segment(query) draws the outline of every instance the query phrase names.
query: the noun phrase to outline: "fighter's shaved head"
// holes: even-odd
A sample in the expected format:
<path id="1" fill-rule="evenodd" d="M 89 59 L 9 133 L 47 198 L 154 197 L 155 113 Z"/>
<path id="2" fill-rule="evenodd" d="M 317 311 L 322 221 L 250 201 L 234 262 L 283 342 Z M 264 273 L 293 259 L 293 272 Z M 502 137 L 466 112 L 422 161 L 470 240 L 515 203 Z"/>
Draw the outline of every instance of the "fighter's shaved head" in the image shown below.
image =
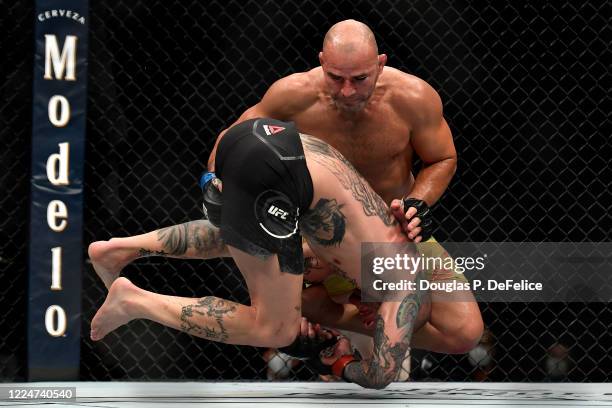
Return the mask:
<path id="1" fill-rule="evenodd" d="M 386 54 L 378 55 L 378 49 L 374 33 L 366 24 L 355 20 L 344 20 L 332 26 L 325 35 L 322 50 L 319 55 L 325 86 L 325 90 L 337 108 L 345 112 L 359 112 L 365 108 L 376 87 L 377 80 L 382 71 L 387 59 Z"/>
<path id="2" fill-rule="evenodd" d="M 352 19 L 342 21 L 335 24 L 329 29 L 325 36 L 323 43 L 323 52 L 328 53 L 339 52 L 345 54 L 365 54 L 375 56 L 378 54 L 378 48 L 374 34 L 370 28 L 364 23 Z"/>

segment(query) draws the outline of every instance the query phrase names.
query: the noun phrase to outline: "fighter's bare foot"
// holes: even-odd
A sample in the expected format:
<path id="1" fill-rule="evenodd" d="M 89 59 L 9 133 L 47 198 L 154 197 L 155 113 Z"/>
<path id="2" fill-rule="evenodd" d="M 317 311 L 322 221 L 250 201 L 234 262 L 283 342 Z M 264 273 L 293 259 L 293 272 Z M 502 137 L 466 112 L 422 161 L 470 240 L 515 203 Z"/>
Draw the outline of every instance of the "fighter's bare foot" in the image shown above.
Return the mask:
<path id="1" fill-rule="evenodd" d="M 122 269 L 133 260 L 138 257 L 136 253 L 132 248 L 123 248 L 121 244 L 121 239 L 114 238 L 108 241 L 96 241 L 89 245 L 88 254 L 94 268 L 97 274 L 103 282 L 108 290 L 113 282 L 119 275 Z"/>
<path id="2" fill-rule="evenodd" d="M 130 301 L 141 294 L 139 293 L 140 289 L 133 284 L 126 278 L 120 277 L 113 282 L 105 301 L 92 320 L 90 336 L 92 340 L 96 341 L 102 339 L 109 333 L 121 326 L 136 318 L 135 311 Z"/>

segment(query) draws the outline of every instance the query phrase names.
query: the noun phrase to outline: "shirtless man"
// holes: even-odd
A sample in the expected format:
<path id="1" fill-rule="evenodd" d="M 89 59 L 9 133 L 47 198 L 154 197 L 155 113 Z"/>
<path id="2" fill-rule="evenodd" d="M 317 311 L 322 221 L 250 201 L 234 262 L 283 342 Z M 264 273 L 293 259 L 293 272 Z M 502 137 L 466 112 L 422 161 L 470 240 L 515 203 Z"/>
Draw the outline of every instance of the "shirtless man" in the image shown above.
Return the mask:
<path id="1" fill-rule="evenodd" d="M 270 87 L 260 102 L 244 112 L 236 123 L 255 117 L 268 117 L 295 122 L 300 131 L 320 138 L 341 152 L 391 208 L 398 218 L 403 218 L 401 197 L 409 196 L 431 206 L 437 201 L 447 187 L 456 169 L 456 154 L 450 130 L 442 115 L 442 104 L 437 92 L 421 79 L 385 65 L 387 58 L 384 54 L 379 55 L 374 35 L 367 26 L 352 19 L 335 24 L 326 34 L 319 58 L 321 66 L 307 72 L 290 75 L 279 80 Z M 111 277 L 119 269 L 139 256 L 139 251 L 183 258 L 201 258 L 198 222 L 171 227 L 141 236 L 95 243 L 90 247 L 89 255 L 97 269 L 112 270 Z M 465 353 L 477 344 L 484 328 L 477 302 L 440 302 L 432 306 L 431 319 L 413 337 L 413 347 L 444 353 Z M 322 321 L 334 315 L 328 311 L 335 306 L 318 287 L 309 292 L 310 300 L 317 296 L 321 308 L 309 310 L 311 320 Z M 404 227 L 409 237 L 418 243 L 423 238 L 420 218 L 415 216 L 416 207 L 406 208 Z M 425 166 L 415 179 L 412 174 L 413 153 L 418 155 Z M 209 159 L 209 170 L 214 170 L 215 149 L 226 132 L 222 132 Z"/>
<path id="2" fill-rule="evenodd" d="M 407 238 L 383 201 L 343 156 L 330 146 L 316 138 L 298 133 L 293 123 L 261 118 L 248 120 L 231 127 L 219 144 L 216 155 L 218 176 L 222 179 L 223 201 L 217 228 L 208 221 L 202 221 L 200 225 L 204 230 L 202 245 L 214 248 L 221 239 L 245 278 L 251 301 L 249 306 L 210 296 L 198 299 L 182 298 L 157 294 L 140 289 L 125 278 L 113 279 L 107 298 L 92 320 L 91 339 L 99 340 L 118 327 L 134 319 L 146 319 L 211 340 L 234 344 L 275 347 L 287 346 L 294 341 L 301 324 L 301 294 L 303 278 L 302 234 L 317 256 L 336 267 L 346 278 L 361 286 L 361 242 L 408 243 Z M 429 319 L 429 304 L 417 286 L 416 290 L 395 291 L 392 297 L 384 298 L 377 312 L 372 357 L 363 361 L 350 354 L 350 344 L 345 340 L 337 341 L 332 354 L 322 359 L 335 375 L 369 388 L 383 388 L 396 378 L 410 344 L 413 329 Z M 399 271 L 402 280 L 420 279 L 421 274 Z M 395 249 L 381 250 L 376 256 L 394 256 Z M 405 254 L 417 255 L 413 244 L 406 244 Z"/>

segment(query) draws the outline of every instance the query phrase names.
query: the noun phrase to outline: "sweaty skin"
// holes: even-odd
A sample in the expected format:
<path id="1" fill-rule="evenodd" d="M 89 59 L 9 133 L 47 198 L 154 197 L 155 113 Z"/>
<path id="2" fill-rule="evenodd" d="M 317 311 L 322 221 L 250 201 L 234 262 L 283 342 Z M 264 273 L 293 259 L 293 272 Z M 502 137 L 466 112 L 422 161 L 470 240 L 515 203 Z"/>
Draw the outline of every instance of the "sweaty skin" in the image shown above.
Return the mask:
<path id="1" fill-rule="evenodd" d="M 408 194 L 423 199 L 431 205 L 436 201 L 446 188 L 454 172 L 456 164 L 456 154 L 450 131 L 442 115 L 442 106 L 439 96 L 427 83 L 416 77 L 387 66 L 382 70 L 371 96 L 363 110 L 356 112 L 346 112 L 337 106 L 325 87 L 325 74 L 321 66 L 307 72 L 294 74 L 281 79 L 273 84 L 260 102 L 243 113 L 236 123 L 256 117 L 270 117 L 281 120 L 293 121 L 301 132 L 314 135 L 334 147 L 344 155 L 387 204 Z M 426 166 L 417 179 L 422 179 L 422 185 L 416 184 L 412 172 L 412 161 L 415 152 Z M 223 134 L 222 133 L 210 157 L 209 169 L 213 170 L 216 147 Z M 354 75 L 363 71 L 353 71 Z M 372 68 L 376 71 L 376 64 Z"/>

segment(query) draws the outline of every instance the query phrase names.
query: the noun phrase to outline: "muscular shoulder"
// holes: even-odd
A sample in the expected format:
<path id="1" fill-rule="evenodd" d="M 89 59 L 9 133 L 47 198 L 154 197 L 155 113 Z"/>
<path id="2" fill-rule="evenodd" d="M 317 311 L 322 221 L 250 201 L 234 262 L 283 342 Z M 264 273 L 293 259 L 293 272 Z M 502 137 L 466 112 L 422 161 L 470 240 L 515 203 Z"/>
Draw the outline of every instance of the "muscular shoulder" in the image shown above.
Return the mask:
<path id="1" fill-rule="evenodd" d="M 410 118 L 414 125 L 439 120 L 442 114 L 442 103 L 439 94 L 434 90 L 432 86 L 422 79 L 390 67 L 386 67 L 384 72 L 388 75 L 387 84 L 391 90 L 391 100 L 394 107 L 401 116 L 406 116 Z"/>
<path id="2" fill-rule="evenodd" d="M 297 73 L 281 78 L 271 85 L 263 99 L 262 102 L 270 111 L 277 113 L 282 113 L 283 119 L 289 119 L 294 115 L 305 110 L 317 101 L 318 95 L 318 88 L 316 78 L 312 69 L 312 71 Z"/>

